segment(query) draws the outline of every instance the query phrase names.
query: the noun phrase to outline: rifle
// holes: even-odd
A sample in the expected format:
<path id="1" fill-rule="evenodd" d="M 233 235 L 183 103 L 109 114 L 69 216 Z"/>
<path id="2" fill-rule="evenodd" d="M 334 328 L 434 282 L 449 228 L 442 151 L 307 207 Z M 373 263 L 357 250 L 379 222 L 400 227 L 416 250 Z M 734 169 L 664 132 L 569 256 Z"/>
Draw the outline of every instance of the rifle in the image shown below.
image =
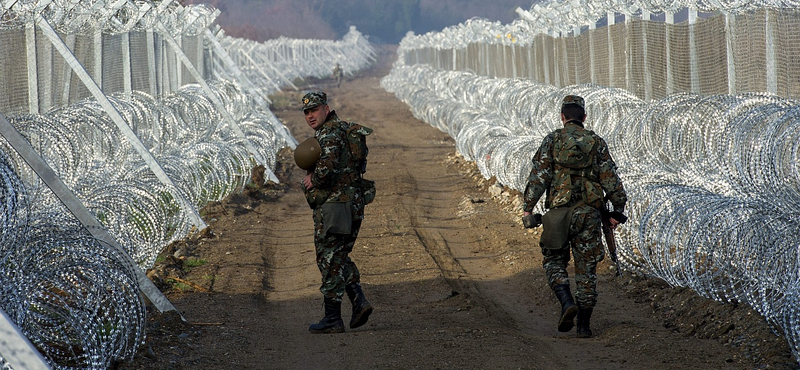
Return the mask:
<path id="1" fill-rule="evenodd" d="M 612 217 L 620 223 L 624 223 L 627 221 L 627 217 L 618 212 L 611 212 L 605 206 L 601 211 L 602 229 L 605 239 L 611 261 L 616 265 L 616 276 L 622 276 L 618 261 L 618 258 L 616 252 L 616 244 L 614 231 L 611 227 L 610 218 Z"/>
<path id="2" fill-rule="evenodd" d="M 614 232 L 611 228 L 608 212 L 606 211 L 601 213 L 602 225 L 602 231 L 604 235 L 611 261 L 615 264 L 616 268 L 616 276 L 621 276 L 621 271 L 620 269 L 616 252 L 616 244 Z"/>

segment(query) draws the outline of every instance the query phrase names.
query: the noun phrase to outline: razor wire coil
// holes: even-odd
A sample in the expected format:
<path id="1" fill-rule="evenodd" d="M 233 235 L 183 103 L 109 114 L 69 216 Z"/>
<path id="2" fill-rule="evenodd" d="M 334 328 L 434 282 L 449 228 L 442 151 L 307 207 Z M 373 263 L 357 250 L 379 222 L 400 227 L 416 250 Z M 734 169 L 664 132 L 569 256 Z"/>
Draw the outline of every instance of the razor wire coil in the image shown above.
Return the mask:
<path id="1" fill-rule="evenodd" d="M 162 102 L 142 93 L 131 94 L 131 101 L 112 96 L 113 103 L 175 181 L 179 189 L 171 189 L 160 183 L 127 143 L 114 133 L 116 129 L 100 106 L 92 100 L 53 110 L 45 115 L 20 115 L 9 119 L 97 218 L 116 238 L 125 251 L 143 268 L 151 265 L 163 246 L 188 234 L 191 225 L 171 194 L 182 194 L 198 207 L 241 189 L 248 180 L 253 161 L 227 125 L 218 123 L 220 115 L 198 88 L 188 86 Z M 134 272 L 125 270 L 120 258 L 110 247 L 99 245 L 67 211 L 7 144 L 3 141 L 1 153 L 11 153 L 0 177 L 7 190 L 6 199 L 21 198 L 18 202 L 3 202 L 5 230 L 0 239 L 6 270 L 0 272 L 0 283 L 9 298 L 3 308 L 50 361 L 64 368 L 107 368 L 112 361 L 131 357 L 144 338 L 143 311 Z M 267 117 L 252 110 L 244 117 L 247 137 L 254 140 L 274 167 L 275 152 L 286 143 L 267 123 Z M 230 82 L 218 81 L 212 84 L 232 112 L 247 112 L 241 105 L 250 103 Z M 23 201 L 28 207 L 14 207 Z"/>

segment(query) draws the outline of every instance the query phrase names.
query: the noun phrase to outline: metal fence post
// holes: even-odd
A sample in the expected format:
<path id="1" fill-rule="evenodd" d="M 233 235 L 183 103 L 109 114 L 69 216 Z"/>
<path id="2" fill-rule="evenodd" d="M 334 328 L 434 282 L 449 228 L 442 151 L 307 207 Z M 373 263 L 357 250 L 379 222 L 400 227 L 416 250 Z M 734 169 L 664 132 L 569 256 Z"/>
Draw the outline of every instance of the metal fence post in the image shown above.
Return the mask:
<path id="1" fill-rule="evenodd" d="M 29 113 L 34 114 L 39 114 L 38 84 L 39 85 L 36 47 L 35 26 L 31 21 L 25 24 L 25 37 L 26 41 L 27 63 L 28 93 L 28 103 Z"/>
<path id="2" fill-rule="evenodd" d="M 123 33 L 121 36 L 121 49 L 123 80 L 123 89 L 124 95 L 126 100 L 130 100 L 132 95 L 132 85 L 131 64 L 130 41 L 129 33 Z"/>
<path id="3" fill-rule="evenodd" d="M 670 57 L 671 53 L 671 32 L 674 25 L 674 14 L 670 12 L 665 12 L 665 21 L 666 25 L 665 30 L 666 43 L 665 41 L 666 53 L 666 94 L 667 96 L 671 95 L 674 91 L 674 80 L 671 59 Z"/>
<path id="4" fill-rule="evenodd" d="M 158 84 L 156 76 L 157 66 L 156 52 L 155 43 L 155 39 L 154 34 L 152 30 L 148 28 L 145 35 L 146 37 L 146 44 L 148 67 L 148 82 L 150 94 L 154 96 L 158 95 Z"/>
<path id="5" fill-rule="evenodd" d="M 726 44 L 727 66 L 728 90 L 728 94 L 732 95 L 736 94 L 736 70 L 734 54 L 735 42 L 735 28 L 736 23 L 735 16 L 727 11 L 725 14 L 725 28 Z"/>
<path id="6" fill-rule="evenodd" d="M 645 93 L 645 100 L 649 101 L 653 98 L 652 79 L 650 72 L 650 58 L 647 57 L 649 52 L 648 49 L 648 33 L 647 31 L 651 17 L 650 12 L 643 10 L 641 15 L 642 19 L 642 31 L 641 35 L 642 39 L 642 52 L 644 56 L 643 61 L 643 69 Z"/>
<path id="7" fill-rule="evenodd" d="M 698 14 L 697 10 L 693 9 L 689 9 L 688 12 L 689 34 L 689 53 L 691 92 L 699 94 L 701 91 L 699 76 L 697 54 L 697 46 L 695 36 L 695 32 Z"/>
<path id="8" fill-rule="evenodd" d="M 595 54 L 595 44 L 594 42 L 595 34 L 594 30 L 596 30 L 596 21 L 590 22 L 588 35 L 589 49 L 590 75 L 590 80 L 589 82 L 593 83 L 597 83 L 596 76 L 596 61 L 594 56 Z"/>
<path id="9" fill-rule="evenodd" d="M 51 368 L 44 358 L 33 345 L 24 335 L 21 331 L 10 319 L 4 311 L 0 308 L 0 354 L 12 368 L 16 369 L 35 370 L 50 370 Z"/>
<path id="10" fill-rule="evenodd" d="M 96 82 L 98 86 L 103 86 L 103 70 L 102 66 L 103 60 L 103 43 L 102 32 L 100 29 L 96 29 L 93 35 L 94 60 L 93 61 L 94 65 L 93 72 L 94 76 L 93 77 Z"/>
<path id="11" fill-rule="evenodd" d="M 765 9 L 765 19 L 766 51 L 765 49 L 766 57 L 766 88 L 768 92 L 777 93 L 777 82 L 775 36 L 774 34 L 775 30 L 775 17 L 769 9 Z"/>

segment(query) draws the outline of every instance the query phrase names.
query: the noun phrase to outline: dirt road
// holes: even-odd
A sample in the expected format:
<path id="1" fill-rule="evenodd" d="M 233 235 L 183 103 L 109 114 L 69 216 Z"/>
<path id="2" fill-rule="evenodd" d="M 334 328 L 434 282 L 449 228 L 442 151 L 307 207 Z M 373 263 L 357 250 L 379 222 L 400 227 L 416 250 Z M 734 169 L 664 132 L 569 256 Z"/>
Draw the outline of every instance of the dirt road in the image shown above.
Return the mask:
<path id="1" fill-rule="evenodd" d="M 366 177 L 377 182 L 377 200 L 366 207 L 366 218 L 352 256 L 362 272 L 362 286 L 376 309 L 366 326 L 337 335 L 311 335 L 306 327 L 320 319 L 323 313 L 319 274 L 314 259 L 311 213 L 298 186 L 303 173 L 293 165 L 290 153 L 284 152 L 278 172 L 282 184 L 240 194 L 206 208 L 202 213 L 214 234 L 171 245 L 151 275 L 159 284 L 170 275 L 164 290 L 189 323 L 182 322 L 173 315 L 150 314 L 147 345 L 132 364 L 121 364 L 122 369 L 378 369 L 719 369 L 796 368 L 784 340 L 771 333 L 761 318 L 746 307 L 720 304 L 696 297 L 691 291 L 670 288 L 657 280 L 630 277 L 614 278 L 607 263 L 601 264 L 598 305 L 592 322 L 595 338 L 577 339 L 574 332 L 556 332 L 558 303 L 547 287 L 537 243 L 539 234 L 524 229 L 512 204 L 515 194 L 498 194 L 501 189 L 482 179 L 473 166 L 455 156 L 453 139 L 412 117 L 409 108 L 379 87 L 379 79 L 388 73 L 394 53 L 384 49 L 376 67 L 357 77 L 346 78 L 339 90 L 327 80 L 305 89 L 325 89 L 330 95 L 330 104 L 340 117 L 375 129 L 369 139 L 370 161 Z M 312 135 L 299 110 L 300 91 L 275 97 L 273 109 L 300 141 Z M 350 304 L 345 302 L 342 309 L 349 314 Z"/>

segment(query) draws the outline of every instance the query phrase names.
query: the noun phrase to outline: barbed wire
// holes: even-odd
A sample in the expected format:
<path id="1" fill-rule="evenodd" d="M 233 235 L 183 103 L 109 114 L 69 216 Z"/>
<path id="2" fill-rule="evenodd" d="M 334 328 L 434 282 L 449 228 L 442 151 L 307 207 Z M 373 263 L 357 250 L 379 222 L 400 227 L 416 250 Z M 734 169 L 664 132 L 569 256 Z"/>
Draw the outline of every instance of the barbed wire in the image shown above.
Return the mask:
<path id="1" fill-rule="evenodd" d="M 765 93 L 708 96 L 680 94 L 647 103 L 624 90 L 588 84 L 557 88 L 524 79 L 506 79 L 478 76 L 467 72 L 439 71 L 424 65 L 396 66 L 381 81 L 382 87 L 409 105 L 415 116 L 455 138 L 458 152 L 475 162 L 485 178 L 495 176 L 500 183 L 523 192 L 534 154 L 545 135 L 561 126 L 558 115 L 561 99 L 568 94 L 582 95 L 587 101 L 587 126 L 606 139 L 629 196 L 629 222 L 619 228 L 618 250 L 622 269 L 663 279 L 672 285 L 688 287 L 711 299 L 746 302 L 784 332 L 796 357 L 800 351 L 797 288 L 800 278 L 798 242 L 800 234 L 800 106 L 796 101 Z M 543 212 L 542 201 L 535 210 Z"/>
<path id="2" fill-rule="evenodd" d="M 9 121 L 27 138 L 36 150 L 142 269 L 151 266 L 164 245 L 188 235 L 191 225 L 188 217 L 172 197 L 177 192 L 199 207 L 239 190 L 247 183 L 254 163 L 251 155 L 198 86 L 186 85 L 174 94 L 157 100 L 139 91 L 124 100 L 124 94 L 110 96 L 111 101 L 179 188 L 171 189 L 159 182 L 150 169 L 121 136 L 102 107 L 93 100 L 87 100 L 40 115 L 11 116 Z M 3 141 L 0 146 L 0 185 L 6 200 L 0 209 L 3 232 L 0 236 L 0 285 L 5 300 L 2 307 L 29 338 L 57 368 L 108 368 L 112 361 L 130 358 L 144 338 L 143 309 L 134 272 L 126 270 L 121 258 L 111 247 L 101 245 L 78 223 L 8 144 Z M 214 81 L 209 84 L 242 126 L 248 140 L 255 142 L 269 166 L 275 166 L 275 153 L 287 144 L 268 122 L 268 115 L 260 112 L 235 84 L 225 81 Z"/>
<path id="3" fill-rule="evenodd" d="M 188 234 L 191 223 L 171 195 L 176 191 L 198 207 L 223 198 L 234 191 L 241 190 L 249 179 L 251 169 L 255 163 L 238 138 L 198 86 L 187 85 L 159 102 L 143 92 L 136 92 L 128 102 L 117 95 L 109 97 L 114 105 L 173 180 L 178 189 L 171 189 L 160 182 L 125 140 L 121 140 L 113 123 L 99 104 L 91 100 L 54 110 L 46 115 L 27 115 L 11 117 L 10 121 L 22 132 L 62 179 L 120 242 L 121 246 L 143 267 L 150 266 L 163 246 Z M 273 130 L 266 115 L 244 107 L 251 103 L 234 84 L 216 80 L 210 85 L 226 105 L 227 109 L 241 120 L 247 139 L 259 144 L 257 148 L 269 167 L 274 167 L 277 151 L 287 143 Z M 23 165 L 16 165 L 23 169 L 24 177 L 36 185 L 32 188 L 45 191 Z M 32 196 L 38 199 L 38 192 L 31 191 Z M 5 152 L 13 153 L 10 147 L 4 147 Z"/>
<path id="4" fill-rule="evenodd" d="M 51 1 L 29 0 L 27 1 L 14 1 L 0 3 L 0 28 L 19 28 L 36 21 L 36 17 L 41 16 L 57 30 L 66 34 L 87 34 L 98 30 L 108 34 L 119 34 L 137 30 L 153 29 L 159 21 L 163 23 L 172 35 L 196 36 L 203 32 L 214 22 L 219 12 L 206 4 L 199 4 L 184 6 L 176 1 L 171 2 L 166 6 L 159 6 L 163 3 L 146 0 L 107 1 L 103 0 L 55 0 Z"/>
<path id="5" fill-rule="evenodd" d="M 281 37 L 260 42 L 222 35 L 218 35 L 220 43 L 232 57 L 238 59 L 238 66 L 247 77 L 267 95 L 278 92 L 282 86 L 289 85 L 297 79 L 308 77 L 326 78 L 331 76 L 333 65 L 339 63 L 344 75 L 350 75 L 366 68 L 375 61 L 375 49 L 364 36 L 354 26 L 339 40 L 306 40 Z M 315 58 L 307 58 L 312 54 Z"/>
<path id="6" fill-rule="evenodd" d="M 5 153 L 0 151 L 0 191 L 3 197 L 1 218 L 3 231 L 0 241 L 0 293 L 4 297 L 0 306 L 44 356 L 56 364 L 74 364 L 83 368 L 107 369 L 113 361 L 132 357 L 136 348 L 144 339 L 144 310 L 134 272 L 129 270 L 112 248 L 97 241 L 70 215 L 52 194 L 41 196 L 33 203 L 28 197 L 25 186 Z M 12 367 L 3 361 L 4 368 Z"/>

